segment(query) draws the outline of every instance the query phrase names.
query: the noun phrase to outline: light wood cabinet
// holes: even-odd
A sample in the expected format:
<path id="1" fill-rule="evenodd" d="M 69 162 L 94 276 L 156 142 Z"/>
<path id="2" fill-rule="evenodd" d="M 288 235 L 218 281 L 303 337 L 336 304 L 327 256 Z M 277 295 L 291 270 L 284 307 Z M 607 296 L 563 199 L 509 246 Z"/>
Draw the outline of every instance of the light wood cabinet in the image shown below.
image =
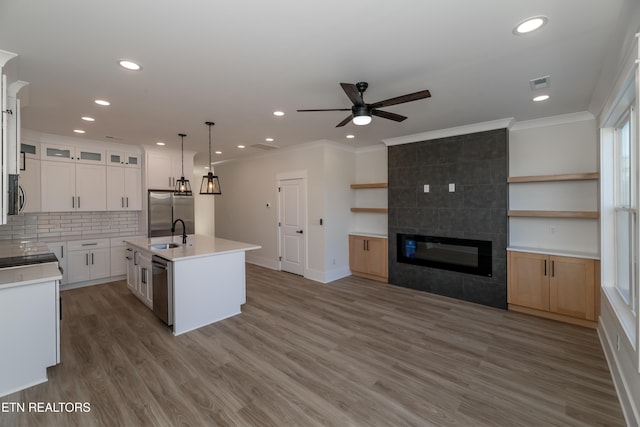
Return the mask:
<path id="1" fill-rule="evenodd" d="M 388 260 L 387 247 L 388 243 L 386 238 L 365 236 L 361 235 L 349 235 L 349 249 L 350 269 L 353 275 L 364 277 L 380 281 L 387 282 L 388 278 Z"/>
<path id="2" fill-rule="evenodd" d="M 518 311 L 591 327 L 595 327 L 597 317 L 596 260 L 592 259 L 533 253 L 508 251 L 508 293 L 507 297 L 510 310 Z"/>

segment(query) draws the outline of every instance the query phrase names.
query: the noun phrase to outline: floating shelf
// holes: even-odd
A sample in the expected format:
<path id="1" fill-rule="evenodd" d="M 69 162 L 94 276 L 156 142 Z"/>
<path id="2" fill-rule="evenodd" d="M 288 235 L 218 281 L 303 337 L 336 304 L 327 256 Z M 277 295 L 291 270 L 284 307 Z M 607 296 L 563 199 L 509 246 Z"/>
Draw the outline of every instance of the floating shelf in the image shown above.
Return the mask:
<path id="1" fill-rule="evenodd" d="M 594 172 L 592 173 L 582 173 L 560 174 L 547 175 L 531 176 L 525 176 L 507 177 L 507 183 L 516 183 L 539 182 L 569 181 L 590 180 L 599 180 L 599 172 Z"/>
<path id="2" fill-rule="evenodd" d="M 384 182 L 385 183 L 371 183 L 355 184 L 351 184 L 351 188 L 353 189 L 357 189 L 378 188 L 388 188 L 388 183 Z"/>
<path id="3" fill-rule="evenodd" d="M 554 218 L 567 218 L 590 219 L 599 219 L 599 212 L 595 211 L 552 211 L 530 210 L 508 210 L 508 217 L 531 217 Z"/>
<path id="4" fill-rule="evenodd" d="M 359 212 L 378 213 L 388 213 L 388 208 L 364 208 L 352 207 L 350 212 Z"/>

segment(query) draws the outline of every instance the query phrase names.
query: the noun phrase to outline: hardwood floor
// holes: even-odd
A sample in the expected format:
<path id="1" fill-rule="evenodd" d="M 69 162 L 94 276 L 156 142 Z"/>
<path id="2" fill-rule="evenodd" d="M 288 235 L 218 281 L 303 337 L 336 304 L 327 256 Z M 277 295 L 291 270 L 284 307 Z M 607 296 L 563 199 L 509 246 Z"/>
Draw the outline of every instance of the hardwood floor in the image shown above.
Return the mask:
<path id="1" fill-rule="evenodd" d="M 481 306 L 354 277 L 324 285 L 290 274 L 247 265 L 247 301 L 242 314 L 177 337 L 128 291 L 124 281 L 63 292 L 62 364 L 49 369 L 48 382 L 2 398 L 0 402 L 90 402 L 90 412 L 58 413 L 0 412 L 1 426 L 490 426 L 540 426 L 625 425 L 604 356 L 594 330 Z"/>

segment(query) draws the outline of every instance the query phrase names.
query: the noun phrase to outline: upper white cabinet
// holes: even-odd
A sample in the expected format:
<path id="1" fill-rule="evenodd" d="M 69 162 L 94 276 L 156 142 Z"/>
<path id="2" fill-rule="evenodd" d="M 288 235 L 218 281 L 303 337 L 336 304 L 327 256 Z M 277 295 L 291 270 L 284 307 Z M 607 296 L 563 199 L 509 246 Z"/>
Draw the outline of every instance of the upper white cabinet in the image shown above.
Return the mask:
<path id="1" fill-rule="evenodd" d="M 98 164 L 105 165 L 106 162 L 105 150 L 81 148 L 70 145 L 42 144 L 41 158 L 45 160 L 67 162 L 72 162 L 92 164 Z"/>
<path id="2" fill-rule="evenodd" d="M 107 210 L 113 211 L 128 210 L 142 210 L 142 181 L 140 160 L 141 156 L 140 153 L 107 151 Z"/>
<path id="3" fill-rule="evenodd" d="M 108 166 L 118 166 L 141 169 L 141 157 L 140 153 L 135 152 L 115 151 L 107 151 L 107 158 L 106 158 Z"/>
<path id="4" fill-rule="evenodd" d="M 146 167 L 147 189 L 170 190 L 175 188 L 176 181 L 182 176 L 182 155 L 180 150 L 148 150 L 146 153 Z M 194 152 L 184 151 L 184 171 L 186 179 L 190 179 L 193 174 L 193 162 Z"/>
<path id="5" fill-rule="evenodd" d="M 42 210 L 50 212 L 69 211 L 106 211 L 106 168 L 101 165 L 79 163 L 73 164 L 68 162 L 43 160 L 41 164 L 41 172 Z"/>

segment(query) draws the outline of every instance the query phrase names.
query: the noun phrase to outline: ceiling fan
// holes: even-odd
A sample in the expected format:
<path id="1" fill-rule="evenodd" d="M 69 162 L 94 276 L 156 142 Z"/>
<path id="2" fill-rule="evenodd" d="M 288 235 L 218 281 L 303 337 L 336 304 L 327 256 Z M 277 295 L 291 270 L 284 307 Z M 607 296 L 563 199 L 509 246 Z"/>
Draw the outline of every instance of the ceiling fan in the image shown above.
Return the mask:
<path id="1" fill-rule="evenodd" d="M 357 125 L 365 125 L 370 123 L 372 119 L 372 115 L 399 122 L 408 118 L 401 115 L 380 110 L 378 108 L 410 102 L 430 97 L 429 89 L 369 104 L 365 103 L 363 98 L 363 94 L 368 87 L 368 82 L 359 82 L 355 84 L 347 83 L 340 83 L 342 88 L 353 104 L 352 108 L 324 109 L 300 109 L 296 111 L 301 112 L 332 111 L 349 111 L 353 112 L 349 116 L 339 123 L 336 127 L 340 127 L 344 126 L 350 121 Z"/>

